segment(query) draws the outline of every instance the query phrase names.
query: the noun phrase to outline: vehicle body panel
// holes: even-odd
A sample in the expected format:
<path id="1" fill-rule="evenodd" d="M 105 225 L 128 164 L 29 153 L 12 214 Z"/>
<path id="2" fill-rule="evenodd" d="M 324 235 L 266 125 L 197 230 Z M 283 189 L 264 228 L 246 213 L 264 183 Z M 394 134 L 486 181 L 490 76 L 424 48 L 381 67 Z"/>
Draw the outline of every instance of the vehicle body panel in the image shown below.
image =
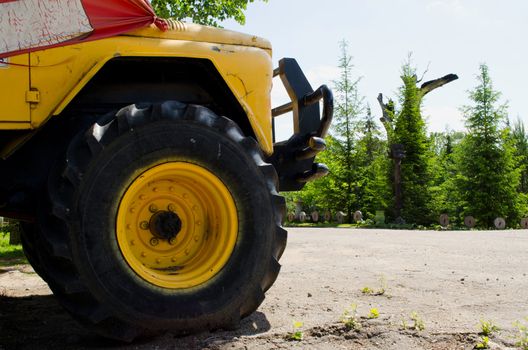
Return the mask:
<path id="1" fill-rule="evenodd" d="M 179 29 L 163 32 L 153 28 L 144 28 L 127 34 L 100 40 L 31 52 L 30 56 L 30 81 L 27 85 L 28 74 L 24 74 L 23 67 L 9 65 L 7 69 L 0 70 L 0 82 L 9 79 L 17 82 L 16 86 L 0 84 L 0 95 L 12 96 L 7 104 L 6 113 L 15 117 L 0 116 L 0 130 L 13 129 L 11 120 L 20 121 L 20 129 L 37 129 L 53 116 L 59 115 L 86 84 L 108 61 L 115 57 L 178 57 L 206 59 L 212 62 L 229 87 L 246 113 L 261 148 L 268 155 L 273 152 L 270 91 L 272 86 L 273 69 L 268 42 L 253 36 L 194 25 L 192 33 Z M 24 60 L 21 55 L 9 59 L 18 62 Z M 26 102 L 26 92 L 29 92 L 33 102 Z M 225 44 L 221 41 L 226 41 L 231 44 Z M 27 113 L 30 109 L 29 119 Z M 184 40 L 178 38 L 193 39 Z"/>
<path id="2" fill-rule="evenodd" d="M 0 62 L 0 104 L 2 107 L 0 110 L 0 129 L 26 129 L 30 120 L 30 105 L 26 101 L 26 94 L 29 90 L 30 85 L 29 78 L 29 54 L 23 54 L 5 59 Z"/>

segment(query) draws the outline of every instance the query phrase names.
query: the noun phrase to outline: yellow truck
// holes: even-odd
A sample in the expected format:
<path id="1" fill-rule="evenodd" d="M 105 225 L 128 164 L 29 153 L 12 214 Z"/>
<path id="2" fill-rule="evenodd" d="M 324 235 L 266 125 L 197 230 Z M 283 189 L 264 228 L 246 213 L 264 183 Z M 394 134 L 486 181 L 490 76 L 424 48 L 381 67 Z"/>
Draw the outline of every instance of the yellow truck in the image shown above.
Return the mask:
<path id="1" fill-rule="evenodd" d="M 129 341 L 142 334 L 168 329 L 184 332 L 236 327 L 240 319 L 256 310 L 279 273 L 279 260 L 286 246 L 287 232 L 281 227 L 286 205 L 279 191 L 300 190 L 306 182 L 327 174 L 327 167 L 313 162 L 315 155 L 325 147 L 323 139 L 332 120 L 332 92 L 324 85 L 314 91 L 294 59 L 282 59 L 278 68 L 273 69 L 271 43 L 259 37 L 182 22 L 171 22 L 171 28 L 163 32 L 153 25 L 97 40 L 32 50 L 0 59 L 0 215 L 21 220 L 24 251 L 35 270 L 49 285 L 63 307 L 82 324 L 107 337 Z M 293 111 L 294 134 L 288 141 L 274 142 L 273 117 Z M 281 77 L 292 102 L 272 109 L 270 98 L 273 76 Z"/>

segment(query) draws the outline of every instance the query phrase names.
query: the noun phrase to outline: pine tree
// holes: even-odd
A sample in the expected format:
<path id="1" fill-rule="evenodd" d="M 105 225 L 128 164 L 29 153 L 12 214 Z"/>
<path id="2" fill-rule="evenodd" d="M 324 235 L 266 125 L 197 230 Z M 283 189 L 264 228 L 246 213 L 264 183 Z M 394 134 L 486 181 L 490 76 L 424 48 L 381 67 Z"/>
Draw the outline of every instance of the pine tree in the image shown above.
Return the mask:
<path id="1" fill-rule="evenodd" d="M 518 196 L 517 191 L 519 184 L 519 171 L 515 166 L 514 154 L 515 150 L 509 134 L 509 128 L 500 128 L 507 120 L 507 106 L 499 103 L 501 93 L 494 90 L 487 65 L 481 64 L 478 78 L 478 85 L 468 93 L 473 103 L 462 108 L 466 123 L 467 133 L 461 145 L 456 159 L 458 172 L 456 180 L 457 189 L 461 199 L 462 215 L 471 215 L 476 218 L 478 227 L 493 227 L 493 222 L 496 217 L 505 217 L 509 225 L 515 225 L 519 217 Z"/>
<path id="2" fill-rule="evenodd" d="M 385 174 L 388 172 L 389 164 L 386 154 L 387 145 L 386 141 L 381 138 L 381 132 L 372 115 L 370 108 L 367 108 L 367 112 L 360 124 L 360 135 L 356 144 L 354 155 L 356 159 L 356 172 L 358 180 L 358 196 L 357 200 L 359 209 L 363 212 L 364 217 L 372 217 L 377 210 L 385 210 L 388 206 L 388 202 L 390 199 L 390 187 Z"/>
<path id="3" fill-rule="evenodd" d="M 512 129 L 512 138 L 515 145 L 515 154 L 517 158 L 516 164 L 521 173 L 519 187 L 519 192 L 524 193 L 528 193 L 528 134 L 526 133 L 524 123 L 519 118 L 515 123 Z"/>
<path id="4" fill-rule="evenodd" d="M 457 213 L 460 212 L 459 204 L 460 200 L 454 181 L 456 175 L 455 156 L 460 143 L 464 137 L 464 133 L 455 131 L 448 131 L 441 133 L 433 133 L 430 135 L 431 153 L 433 154 L 431 160 L 431 168 L 433 176 L 433 186 L 430 188 L 432 197 L 432 205 L 433 213 L 439 215 L 445 213 L 449 215 L 451 223 L 461 223 L 457 218 Z"/>
<path id="5" fill-rule="evenodd" d="M 340 42 L 341 56 L 339 59 L 340 79 L 334 82 L 334 93 L 335 97 L 334 120 L 332 132 L 335 139 L 335 161 L 341 165 L 332 170 L 331 178 L 333 178 L 337 187 L 340 191 L 338 204 L 342 206 L 341 210 L 345 210 L 349 222 L 352 222 L 352 213 L 358 208 L 358 190 L 356 166 L 354 156 L 354 145 L 357 138 L 356 132 L 358 124 L 358 118 L 365 110 L 364 99 L 359 93 L 358 86 L 360 78 L 352 78 L 352 70 L 353 66 L 351 62 L 352 58 L 348 53 L 348 45 L 346 41 Z"/>
<path id="6" fill-rule="evenodd" d="M 394 199 L 393 210 L 387 214 L 397 221 L 402 219 L 406 222 L 420 224 L 430 224 L 432 220 L 432 206 L 430 189 L 431 179 L 430 160 L 431 156 L 429 141 L 426 135 L 426 126 L 421 114 L 421 106 L 424 96 L 430 92 L 458 78 L 455 74 L 450 74 L 438 79 L 425 82 L 418 88 L 419 81 L 416 75 L 416 71 L 411 62 L 411 55 L 409 55 L 407 62 L 403 65 L 401 78 L 403 82 L 400 92 L 400 110 L 396 112 L 391 99 L 387 104 L 383 103 L 383 95 L 379 93 L 378 100 L 383 112 L 382 121 L 387 132 L 389 144 L 389 152 L 394 168 L 389 177 L 393 185 Z"/>
<path id="7" fill-rule="evenodd" d="M 405 156 L 402 160 L 401 170 L 402 188 L 402 216 L 406 222 L 422 224 L 429 224 L 431 219 L 430 207 L 431 195 L 429 189 L 431 182 L 431 173 L 429 167 L 429 161 L 430 155 L 425 123 L 421 115 L 421 105 L 422 99 L 421 92 L 417 85 L 416 72 L 409 61 L 402 67 L 402 77 L 403 85 L 400 90 L 401 98 L 401 109 L 395 121 L 394 136 L 394 142 L 403 145 Z"/>
<path id="8" fill-rule="evenodd" d="M 524 217 L 528 216 L 528 134 L 526 133 L 524 124 L 519 118 L 515 123 L 512 129 L 511 135 L 515 150 L 515 157 L 516 167 L 520 173 L 520 178 L 518 190 L 519 194 L 520 210 L 520 214 Z"/>

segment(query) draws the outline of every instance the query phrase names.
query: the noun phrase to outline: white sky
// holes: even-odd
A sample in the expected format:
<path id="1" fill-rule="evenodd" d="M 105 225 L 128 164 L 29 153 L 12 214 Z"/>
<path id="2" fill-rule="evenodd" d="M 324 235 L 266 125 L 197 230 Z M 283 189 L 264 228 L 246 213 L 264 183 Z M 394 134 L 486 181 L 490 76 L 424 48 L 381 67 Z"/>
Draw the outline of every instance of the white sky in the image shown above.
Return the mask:
<path id="1" fill-rule="evenodd" d="M 520 118 L 528 125 L 528 115 L 523 104 L 525 97 L 524 80 L 528 78 L 528 54 L 526 37 L 528 33 L 528 1 L 522 0 L 298 0 L 270 0 L 267 4 L 259 1 L 249 5 L 246 13 L 247 21 L 245 27 L 231 21 L 223 22 L 224 28 L 255 34 L 269 39 L 273 45 L 275 65 L 281 57 L 292 57 L 297 59 L 314 88 L 323 83 L 331 85 L 338 75 L 339 41 L 347 40 L 355 68 L 354 75 L 362 77 L 359 89 L 370 105 L 375 116 L 381 115 L 376 99 L 378 92 L 395 99 L 400 82 L 400 66 L 411 50 L 420 75 L 430 63 L 424 82 L 451 73 L 457 74 L 459 79 L 433 92 L 427 96 L 423 105 L 423 114 L 427 119 L 430 131 L 442 131 L 446 129 L 463 130 L 464 126 L 459 107 L 469 103 L 467 91 L 477 84 L 475 77 L 480 63 L 487 63 L 496 89 L 503 93 L 503 100 L 508 102 L 510 119 Z M 285 101 L 285 93 L 279 90 L 273 93 L 275 106 Z M 282 121 L 280 134 L 285 135 L 288 129 Z"/>

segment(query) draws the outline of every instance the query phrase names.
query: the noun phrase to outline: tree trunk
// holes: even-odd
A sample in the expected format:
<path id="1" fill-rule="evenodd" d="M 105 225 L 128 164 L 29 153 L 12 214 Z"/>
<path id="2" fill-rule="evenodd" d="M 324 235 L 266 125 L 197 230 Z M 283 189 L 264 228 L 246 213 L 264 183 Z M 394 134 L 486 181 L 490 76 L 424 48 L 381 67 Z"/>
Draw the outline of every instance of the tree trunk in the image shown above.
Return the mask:
<path id="1" fill-rule="evenodd" d="M 401 158 L 395 158 L 394 160 L 395 164 L 394 173 L 394 180 L 395 202 L 395 218 L 398 220 L 401 216 L 401 210 L 403 206 L 402 200 L 401 181 Z"/>

